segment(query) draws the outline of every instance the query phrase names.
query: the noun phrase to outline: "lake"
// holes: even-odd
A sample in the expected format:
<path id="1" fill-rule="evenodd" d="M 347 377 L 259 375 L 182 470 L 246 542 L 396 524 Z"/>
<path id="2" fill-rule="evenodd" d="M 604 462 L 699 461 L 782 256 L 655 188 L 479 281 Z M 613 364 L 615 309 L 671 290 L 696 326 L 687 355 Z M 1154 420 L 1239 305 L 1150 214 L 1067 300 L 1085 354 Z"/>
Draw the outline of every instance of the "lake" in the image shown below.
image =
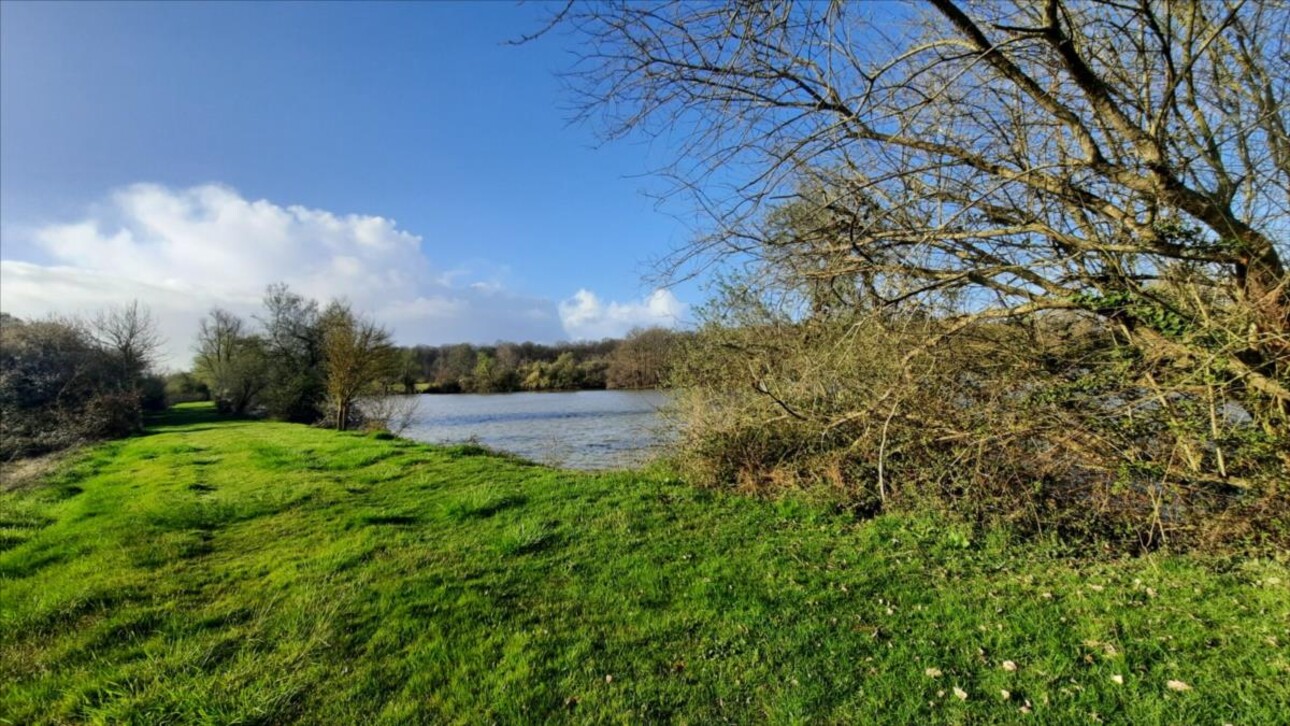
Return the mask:
<path id="1" fill-rule="evenodd" d="M 414 440 L 435 443 L 460 442 L 470 440 L 532 460 L 575 469 L 602 469 L 626 467 L 644 462 L 672 437 L 658 410 L 669 401 L 669 394 L 662 391 L 597 390 L 591 391 L 530 393 L 417 395 L 417 411 L 411 426 L 401 435 Z"/>

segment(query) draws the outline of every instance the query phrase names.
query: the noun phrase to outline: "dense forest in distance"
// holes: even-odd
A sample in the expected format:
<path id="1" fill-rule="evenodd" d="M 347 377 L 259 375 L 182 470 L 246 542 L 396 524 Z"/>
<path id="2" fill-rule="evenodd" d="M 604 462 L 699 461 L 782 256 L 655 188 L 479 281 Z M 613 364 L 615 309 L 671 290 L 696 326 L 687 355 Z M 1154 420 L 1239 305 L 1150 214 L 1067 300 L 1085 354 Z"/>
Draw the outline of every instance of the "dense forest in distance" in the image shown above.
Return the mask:
<path id="1" fill-rule="evenodd" d="M 669 360 L 681 340 L 690 334 L 659 328 L 634 330 L 625 338 L 594 341 L 563 342 L 551 345 L 528 342 L 499 342 L 493 345 L 453 344 L 435 346 L 423 345 L 401 348 L 399 352 L 400 370 L 399 382 L 407 392 L 450 393 L 471 392 L 482 393 L 499 392 L 600 389 L 635 389 L 659 387 L 665 383 Z"/>

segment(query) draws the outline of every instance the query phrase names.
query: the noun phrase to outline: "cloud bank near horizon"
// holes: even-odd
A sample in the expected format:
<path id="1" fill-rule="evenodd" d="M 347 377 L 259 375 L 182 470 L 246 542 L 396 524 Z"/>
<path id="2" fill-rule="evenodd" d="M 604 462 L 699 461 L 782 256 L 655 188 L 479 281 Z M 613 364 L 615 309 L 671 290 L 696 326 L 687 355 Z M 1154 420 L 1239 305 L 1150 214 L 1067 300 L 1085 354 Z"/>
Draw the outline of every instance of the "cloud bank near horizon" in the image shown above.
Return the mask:
<path id="1" fill-rule="evenodd" d="M 654 325 L 677 327 L 689 308 L 666 289 L 632 302 L 603 301 L 587 288 L 560 302 L 511 290 L 496 279 L 473 277 L 468 271 L 436 269 L 420 236 L 399 228 L 394 220 L 379 216 L 335 213 L 324 210 L 246 199 L 230 187 L 211 183 L 178 190 L 154 184 L 137 184 L 118 190 L 79 221 L 42 226 L 32 233 L 32 242 L 49 257 L 49 264 L 7 259 L 0 261 L 0 309 L 20 317 L 83 313 L 136 299 L 152 308 L 167 342 L 164 365 L 176 368 L 187 366 L 198 321 L 214 305 L 248 316 L 257 310 L 266 285 L 284 281 L 299 293 L 322 300 L 341 296 L 392 328 L 399 343 L 488 342 L 504 339 L 549 342 L 565 338 L 584 339 L 621 336 L 633 328 Z"/>
<path id="2" fill-rule="evenodd" d="M 656 290 L 642 301 L 625 303 L 603 301 L 591 291 L 584 288 L 559 304 L 559 314 L 565 331 L 575 339 L 596 339 L 621 336 L 632 329 L 654 327 L 676 328 L 684 324 L 689 312 L 689 306 L 678 299 L 670 290 L 662 289 Z"/>

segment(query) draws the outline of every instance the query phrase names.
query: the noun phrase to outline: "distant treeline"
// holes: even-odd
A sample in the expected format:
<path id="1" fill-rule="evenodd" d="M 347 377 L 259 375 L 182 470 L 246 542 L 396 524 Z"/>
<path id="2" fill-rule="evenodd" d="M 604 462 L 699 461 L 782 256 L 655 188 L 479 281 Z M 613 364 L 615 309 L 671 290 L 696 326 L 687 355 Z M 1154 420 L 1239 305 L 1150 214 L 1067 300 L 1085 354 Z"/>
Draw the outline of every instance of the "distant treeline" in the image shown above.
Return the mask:
<path id="1" fill-rule="evenodd" d="M 686 334 L 659 328 L 634 330 L 626 338 L 554 344 L 500 342 L 493 345 L 452 344 L 436 346 L 420 345 L 401 349 L 401 373 L 399 382 L 406 392 L 420 391 L 433 393 L 539 391 L 597 389 L 634 389 L 659 387 L 665 383 L 670 361 L 677 345 Z"/>

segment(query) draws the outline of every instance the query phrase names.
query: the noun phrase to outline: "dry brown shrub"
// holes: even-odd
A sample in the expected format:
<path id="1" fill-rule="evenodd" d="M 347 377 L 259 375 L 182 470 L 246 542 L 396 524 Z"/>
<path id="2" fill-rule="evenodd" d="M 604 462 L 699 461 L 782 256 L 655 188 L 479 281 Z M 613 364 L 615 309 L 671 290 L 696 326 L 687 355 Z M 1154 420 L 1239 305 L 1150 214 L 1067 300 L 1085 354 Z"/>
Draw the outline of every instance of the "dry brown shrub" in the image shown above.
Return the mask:
<path id="1" fill-rule="evenodd" d="M 1174 388 L 1163 392 L 1145 382 L 1161 376 L 1148 360 L 1118 345 L 1112 332 L 1070 315 L 1021 323 L 991 323 L 968 329 L 934 347 L 918 347 L 936 323 L 918 319 L 898 323 L 873 317 L 736 327 L 710 326 L 691 342 L 678 367 L 678 415 L 683 428 L 681 463 L 694 481 L 762 493 L 819 487 L 859 511 L 945 508 L 983 524 L 1005 524 L 1021 532 L 1053 534 L 1071 540 L 1104 540 L 1135 549 L 1250 540 L 1255 521 L 1274 525 L 1285 511 L 1285 497 L 1274 497 L 1284 445 L 1262 432 L 1229 399 L 1226 419 L 1215 426 L 1203 389 Z"/>

